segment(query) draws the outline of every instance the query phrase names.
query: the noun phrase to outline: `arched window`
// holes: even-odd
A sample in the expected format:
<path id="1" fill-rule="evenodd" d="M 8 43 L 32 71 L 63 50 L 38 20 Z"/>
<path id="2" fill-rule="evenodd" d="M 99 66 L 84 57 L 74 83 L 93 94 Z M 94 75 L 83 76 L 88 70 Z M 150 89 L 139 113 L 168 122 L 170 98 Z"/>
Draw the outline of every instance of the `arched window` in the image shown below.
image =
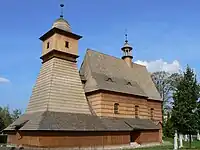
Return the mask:
<path id="1" fill-rule="evenodd" d="M 154 115 L 154 108 L 151 108 L 150 113 L 150 117 L 153 121 Z"/>
<path id="2" fill-rule="evenodd" d="M 119 105 L 120 104 L 116 103 L 114 105 L 114 114 L 118 114 L 119 112 Z"/>
<path id="3" fill-rule="evenodd" d="M 135 108 L 135 118 L 139 118 L 139 106 L 136 105 Z"/>

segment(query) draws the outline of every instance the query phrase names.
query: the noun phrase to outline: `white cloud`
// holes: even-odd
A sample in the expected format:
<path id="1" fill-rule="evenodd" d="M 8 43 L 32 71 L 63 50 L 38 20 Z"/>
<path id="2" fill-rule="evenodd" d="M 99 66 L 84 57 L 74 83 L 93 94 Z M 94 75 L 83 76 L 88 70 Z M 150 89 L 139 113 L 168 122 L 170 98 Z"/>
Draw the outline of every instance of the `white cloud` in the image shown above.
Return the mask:
<path id="1" fill-rule="evenodd" d="M 0 83 L 6 83 L 10 82 L 8 79 L 1 77 L 0 78 Z"/>
<path id="2" fill-rule="evenodd" d="M 138 60 L 134 63 L 140 64 L 146 66 L 149 72 L 164 71 L 171 73 L 176 73 L 180 72 L 181 68 L 181 66 L 179 62 L 180 61 L 175 60 L 171 63 L 166 62 L 161 59 L 153 61 L 151 61 L 147 62 L 149 61 L 144 61 Z"/>

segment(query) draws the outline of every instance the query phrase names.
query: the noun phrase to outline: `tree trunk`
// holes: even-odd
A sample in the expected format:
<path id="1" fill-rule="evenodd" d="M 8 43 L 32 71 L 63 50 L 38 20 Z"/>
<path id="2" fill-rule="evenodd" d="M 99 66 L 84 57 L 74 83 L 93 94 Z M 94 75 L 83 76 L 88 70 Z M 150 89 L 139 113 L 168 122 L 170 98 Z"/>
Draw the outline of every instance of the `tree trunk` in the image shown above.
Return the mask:
<path id="1" fill-rule="evenodd" d="M 189 135 L 189 148 L 191 148 L 191 141 L 192 143 L 191 132 Z"/>

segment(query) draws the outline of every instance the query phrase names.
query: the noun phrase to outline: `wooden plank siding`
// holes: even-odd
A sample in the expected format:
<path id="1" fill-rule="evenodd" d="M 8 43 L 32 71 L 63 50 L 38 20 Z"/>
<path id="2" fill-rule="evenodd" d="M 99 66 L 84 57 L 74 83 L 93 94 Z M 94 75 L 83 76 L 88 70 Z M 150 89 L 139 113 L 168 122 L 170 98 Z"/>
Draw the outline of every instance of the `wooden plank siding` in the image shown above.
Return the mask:
<path id="1" fill-rule="evenodd" d="M 139 106 L 139 118 L 146 119 L 151 119 L 151 113 L 150 115 L 151 108 L 155 109 L 153 111 L 153 119 L 156 120 L 162 121 L 162 111 L 161 104 L 163 104 L 159 101 L 151 100 L 146 99 L 146 98 L 129 95 L 121 94 L 113 92 L 105 92 L 100 91 L 102 92 L 95 92 L 89 95 L 87 95 L 87 99 L 88 99 L 93 109 L 99 117 L 100 116 L 119 117 L 131 118 L 135 118 L 135 106 Z M 114 114 L 114 104 L 117 103 L 119 104 L 119 112 L 118 114 Z"/>
<path id="2" fill-rule="evenodd" d="M 139 143 L 140 144 L 155 142 L 161 142 L 160 140 L 160 136 L 158 131 L 156 130 L 149 130 L 147 131 L 141 131 L 131 132 L 131 135 L 135 142 Z"/>
<path id="3" fill-rule="evenodd" d="M 128 132 L 41 132 L 43 131 L 39 132 L 35 131 L 37 132 L 24 132 L 13 134 L 9 134 L 8 137 L 8 143 L 12 143 L 13 144 L 26 146 L 33 147 L 50 147 L 48 148 L 55 147 L 91 147 L 108 145 L 112 145 L 129 144 L 130 142 L 130 133 Z"/>
<path id="4" fill-rule="evenodd" d="M 102 97 L 100 96 L 103 94 L 99 93 L 97 93 L 90 95 L 86 96 L 88 101 L 89 101 L 90 104 L 93 110 L 97 116 L 101 116 L 101 101 Z"/>
<path id="5" fill-rule="evenodd" d="M 42 64 L 38 78 L 34 87 L 32 93 L 26 112 L 28 113 L 32 113 L 40 111 L 47 111 L 62 112 L 77 113 L 77 112 L 85 114 L 91 114 L 88 105 L 82 85 L 76 63 L 55 57 L 51 59 Z"/>
<path id="6" fill-rule="evenodd" d="M 160 120 L 158 121 L 162 122 L 162 102 L 153 100 L 148 100 L 147 103 L 148 103 L 148 107 L 149 111 L 148 110 L 149 113 L 149 117 L 150 115 L 150 111 L 152 107 L 154 110 L 153 119 L 156 120 Z"/>

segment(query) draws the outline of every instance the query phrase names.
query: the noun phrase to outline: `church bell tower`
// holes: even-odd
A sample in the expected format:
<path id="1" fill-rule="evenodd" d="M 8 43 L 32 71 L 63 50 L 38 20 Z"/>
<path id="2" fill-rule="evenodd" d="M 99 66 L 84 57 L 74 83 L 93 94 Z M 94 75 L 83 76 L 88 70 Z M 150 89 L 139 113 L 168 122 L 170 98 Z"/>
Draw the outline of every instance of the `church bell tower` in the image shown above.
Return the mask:
<path id="1" fill-rule="evenodd" d="M 129 45 L 127 35 L 126 33 L 125 36 L 126 40 L 125 38 L 125 42 L 124 46 L 120 49 L 124 52 L 123 53 L 122 59 L 126 62 L 129 67 L 132 67 L 132 60 L 133 58 L 132 53 L 132 49 L 133 49 L 131 45 Z"/>
<path id="2" fill-rule="evenodd" d="M 40 37 L 40 41 L 41 39 L 43 43 L 42 46 L 42 54 L 41 58 L 44 62 L 51 58 L 52 57 L 57 56 L 55 57 L 60 57 L 64 59 L 68 59 L 72 60 L 72 58 L 75 60 L 78 56 L 78 40 L 82 38 L 82 36 L 72 33 L 70 25 L 63 17 L 63 11 L 61 11 L 61 13 L 60 18 L 59 18 L 54 22 L 51 30 L 50 30 L 42 36 Z M 62 3 L 61 6 L 61 10 L 62 10 L 64 6 Z"/>
<path id="3" fill-rule="evenodd" d="M 42 55 L 41 57 L 42 61 L 42 65 L 35 85 L 33 88 L 31 97 L 27 108 L 26 113 L 32 113 L 40 111 L 65 112 L 66 113 L 75 113 L 90 114 L 90 112 L 80 78 L 76 62 L 78 55 L 78 40 L 82 38 L 81 36 L 76 34 L 72 33 L 71 28 L 68 22 L 64 19 L 63 14 L 63 9 L 64 5 L 61 3 L 61 14 L 59 18 L 54 22 L 52 28 L 39 39 L 42 41 Z"/>

